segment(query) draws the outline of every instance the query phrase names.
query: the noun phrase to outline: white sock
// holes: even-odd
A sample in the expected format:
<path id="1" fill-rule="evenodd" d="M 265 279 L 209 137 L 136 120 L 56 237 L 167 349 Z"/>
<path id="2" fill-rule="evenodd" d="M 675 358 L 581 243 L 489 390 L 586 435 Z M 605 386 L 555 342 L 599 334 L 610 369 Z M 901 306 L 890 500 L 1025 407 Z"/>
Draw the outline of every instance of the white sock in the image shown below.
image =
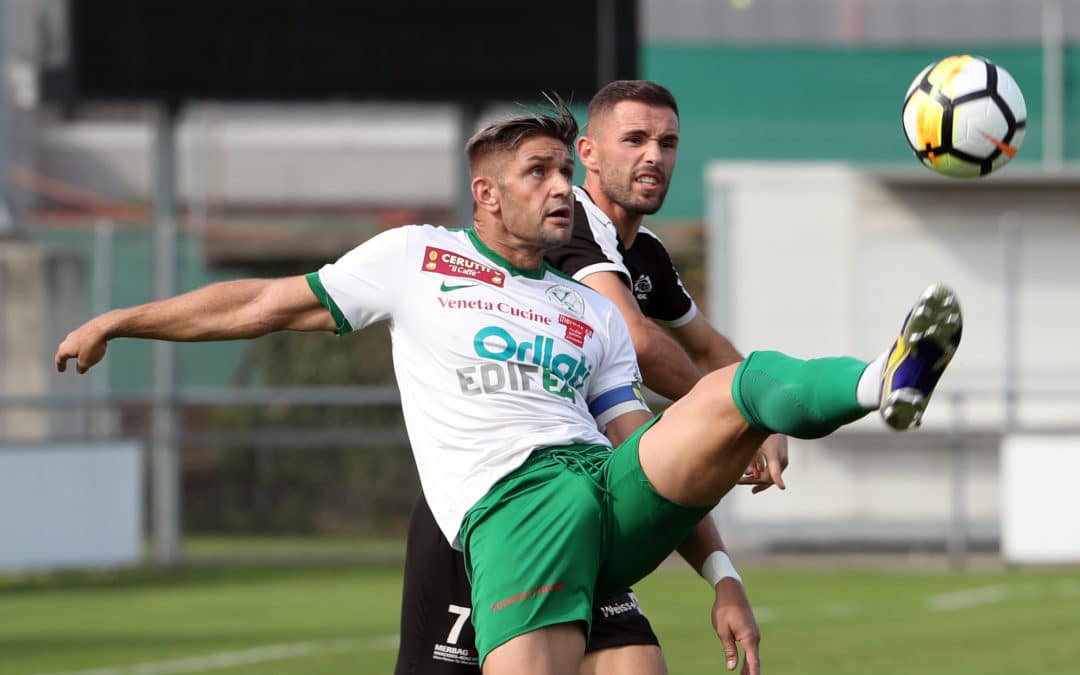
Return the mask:
<path id="1" fill-rule="evenodd" d="M 861 376 L 856 390 L 857 401 L 860 406 L 868 410 L 875 410 L 880 407 L 881 385 L 882 372 L 888 357 L 889 351 L 885 351 L 869 364 Z"/>

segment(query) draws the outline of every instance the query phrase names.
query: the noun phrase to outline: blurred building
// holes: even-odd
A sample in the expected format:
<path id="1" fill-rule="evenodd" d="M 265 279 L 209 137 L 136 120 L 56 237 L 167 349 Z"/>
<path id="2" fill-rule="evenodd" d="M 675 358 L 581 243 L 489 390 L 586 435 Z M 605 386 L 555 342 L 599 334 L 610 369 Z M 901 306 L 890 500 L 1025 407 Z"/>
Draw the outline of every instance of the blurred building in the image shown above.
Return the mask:
<path id="1" fill-rule="evenodd" d="M 1080 4 L 1070 0 L 747 0 L 641 0 L 640 7 L 642 43 L 641 75 L 667 84 L 678 95 L 685 119 L 680 174 L 699 174 L 708 158 L 820 159 L 903 163 L 908 155 L 897 125 L 899 103 L 910 79 L 924 64 L 953 52 L 974 51 L 996 59 L 1022 83 L 1033 118 L 1047 113 L 1043 62 L 1048 50 L 1061 49 L 1067 73 L 1080 68 L 1080 55 L 1067 44 L 1080 38 Z M 180 195 L 195 217 L 221 212 L 296 207 L 360 211 L 420 209 L 449 220 L 454 218 L 460 163 L 459 112 L 449 105 L 342 104 L 327 106 L 254 106 L 190 105 L 183 111 L 180 126 Z M 64 0 L 8 0 L 8 73 L 12 127 L 10 156 L 19 166 L 112 200 L 147 202 L 153 189 L 152 108 L 96 105 L 69 112 L 41 103 L 34 79 L 43 62 L 60 58 Z M 1074 159 L 1080 152 L 1080 92 L 1066 90 L 1060 148 L 1046 149 L 1035 125 L 1019 161 L 1038 162 L 1048 153 Z M 704 213 L 700 180 L 678 181 L 662 219 L 701 219 Z M 63 193 L 27 178 L 12 195 L 20 211 L 64 201 Z"/>

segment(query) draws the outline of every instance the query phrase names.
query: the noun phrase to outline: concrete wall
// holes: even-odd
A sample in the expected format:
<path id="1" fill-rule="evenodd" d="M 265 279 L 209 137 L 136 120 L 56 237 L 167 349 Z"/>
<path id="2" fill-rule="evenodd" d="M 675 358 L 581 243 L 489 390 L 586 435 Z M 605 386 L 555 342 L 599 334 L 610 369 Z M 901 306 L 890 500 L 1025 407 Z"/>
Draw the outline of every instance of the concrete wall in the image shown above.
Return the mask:
<path id="1" fill-rule="evenodd" d="M 48 305 L 46 277 L 46 252 L 34 245 L 17 242 L 0 242 L 0 395 L 43 395 L 47 392 L 45 341 L 48 331 L 46 312 Z M 0 438 L 11 440 L 28 440 L 44 438 L 48 431 L 48 415 L 41 408 L 0 407 Z"/>
<path id="2" fill-rule="evenodd" d="M 188 107 L 178 124 L 178 194 L 185 203 L 332 205 L 338 204 L 442 206 L 453 202 L 459 164 L 457 128 L 459 115 L 452 106 L 338 104 L 334 105 L 221 106 L 207 105 Z M 130 110 L 116 120 L 104 117 L 74 122 L 48 121 L 41 123 L 38 171 L 112 198 L 140 201 L 153 192 L 153 109 L 144 109 L 135 120 Z"/>
<path id="3" fill-rule="evenodd" d="M 78 378 L 69 373 L 63 376 L 54 372 L 53 361 L 56 347 L 66 334 L 85 318 L 86 267 L 85 260 L 34 243 L 19 241 L 0 241 L 0 397 L 31 398 L 53 393 L 68 394 L 88 390 L 92 378 Z M 37 441 L 50 437 L 75 435 L 100 428 L 111 415 L 86 408 L 28 406 L 0 404 L 0 441 Z"/>
<path id="4" fill-rule="evenodd" d="M 0 570 L 50 569 L 137 564 L 142 558 L 143 448 L 133 440 L 98 443 L 0 445 Z"/>
<path id="5" fill-rule="evenodd" d="M 708 170 L 710 316 L 744 350 L 777 349 L 803 357 L 844 354 L 870 359 L 890 346 L 905 313 L 924 286 L 938 280 L 956 288 L 965 312 L 964 342 L 919 431 L 905 434 L 888 433 L 873 415 L 828 440 L 793 443 L 789 493 L 754 496 L 737 489 L 720 508 L 733 538 L 767 544 L 836 540 L 941 541 L 961 513 L 971 536 L 995 541 L 999 531 L 998 435 L 1007 419 L 1005 392 L 1015 383 L 1020 403 L 1015 410 L 1017 425 L 1046 432 L 1080 426 L 1080 286 L 1080 174 L 1048 175 L 1005 169 L 1001 175 L 970 182 L 952 181 L 915 166 L 915 171 L 861 171 L 841 164 L 713 163 Z"/>

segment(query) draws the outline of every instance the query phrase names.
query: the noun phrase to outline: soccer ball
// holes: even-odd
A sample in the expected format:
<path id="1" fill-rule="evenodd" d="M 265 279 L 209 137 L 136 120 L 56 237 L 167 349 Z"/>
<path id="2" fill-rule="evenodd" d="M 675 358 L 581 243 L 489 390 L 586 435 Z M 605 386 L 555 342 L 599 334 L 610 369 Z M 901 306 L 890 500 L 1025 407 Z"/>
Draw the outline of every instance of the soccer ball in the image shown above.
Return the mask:
<path id="1" fill-rule="evenodd" d="M 923 164 L 945 175 L 955 177 L 977 177 L 989 174 L 1009 162 L 1020 148 L 1026 130 L 1027 110 L 1021 90 L 1009 73 L 985 58 L 969 55 L 948 56 L 924 68 L 909 86 L 903 105 L 903 126 L 908 143 Z"/>

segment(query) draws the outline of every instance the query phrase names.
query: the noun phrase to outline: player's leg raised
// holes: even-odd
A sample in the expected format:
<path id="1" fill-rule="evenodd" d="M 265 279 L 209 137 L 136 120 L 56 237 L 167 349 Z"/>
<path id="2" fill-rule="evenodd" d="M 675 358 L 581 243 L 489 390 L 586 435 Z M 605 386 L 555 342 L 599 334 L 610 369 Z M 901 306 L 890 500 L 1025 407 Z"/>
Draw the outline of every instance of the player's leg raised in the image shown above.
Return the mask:
<path id="1" fill-rule="evenodd" d="M 925 290 L 908 313 L 896 342 L 883 358 L 869 364 L 851 357 L 831 357 L 802 360 L 774 351 L 754 351 L 740 364 L 707 374 L 688 394 L 670 407 L 640 438 L 639 452 L 642 471 L 659 494 L 681 505 L 692 506 L 715 504 L 732 487 L 767 434 L 774 432 L 800 438 L 820 438 L 880 407 L 887 425 L 902 430 L 918 424 L 942 373 L 956 351 L 961 336 L 962 316 L 953 290 L 936 283 Z M 869 390 L 872 395 L 861 398 L 859 392 Z"/>

